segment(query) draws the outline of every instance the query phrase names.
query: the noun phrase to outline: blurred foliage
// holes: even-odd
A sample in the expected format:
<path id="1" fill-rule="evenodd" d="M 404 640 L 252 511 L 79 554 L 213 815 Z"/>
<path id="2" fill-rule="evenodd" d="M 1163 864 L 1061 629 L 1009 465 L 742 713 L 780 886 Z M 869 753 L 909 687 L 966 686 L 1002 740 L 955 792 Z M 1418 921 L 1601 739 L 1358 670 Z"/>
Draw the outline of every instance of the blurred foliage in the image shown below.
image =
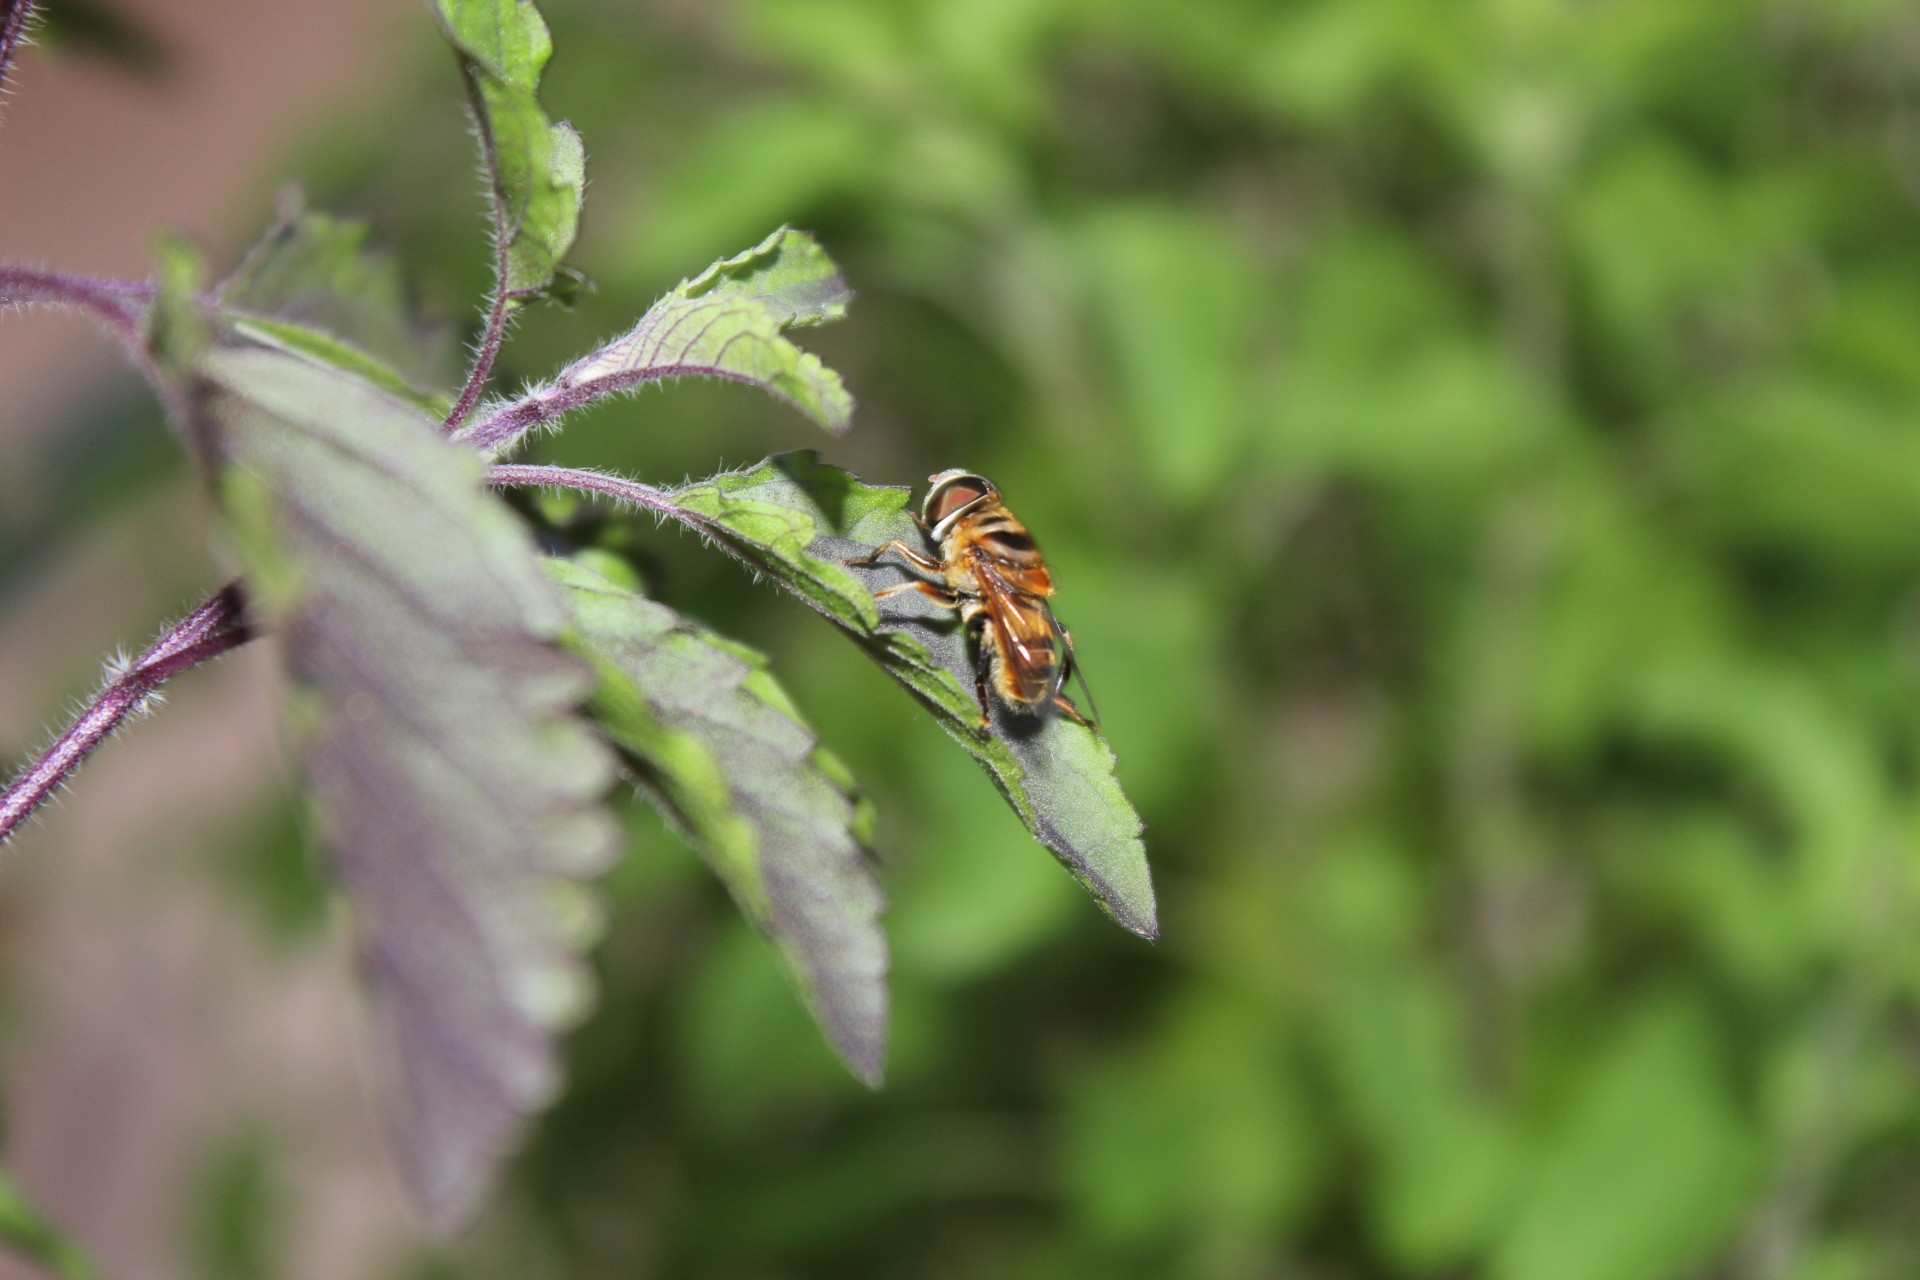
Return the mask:
<path id="1" fill-rule="evenodd" d="M 926 720 L 838 635 L 671 532 L 617 520 L 598 530 L 672 606 L 753 641 L 877 800 L 897 974 L 889 1086 L 870 1095 L 838 1068 L 759 944 L 681 846 L 636 806 L 597 1018 L 573 1038 L 570 1085 L 475 1236 L 422 1265 L 446 1277 L 1489 1277 L 1493 1280 L 1871 1280 L 1920 1272 L 1920 156 L 1920 17 L 1893 0 L 745 0 L 721 5 L 554 2 L 546 103 L 585 137 L 591 191 L 574 260 L 598 285 L 574 310 L 530 312 L 504 356 L 509 373 L 542 378 L 702 264 L 787 222 L 817 231 L 860 293 L 847 324 L 812 343 L 861 398 L 852 435 L 827 456 L 879 484 L 961 464 L 990 474 L 1046 547 L 1159 874 L 1164 940 L 1152 948 L 1109 926 Z M 322 206 L 371 218 L 442 319 L 468 325 L 488 267 L 457 96 L 425 22 L 409 87 L 326 120 L 290 163 Z M 741 387 L 689 386 L 599 408 L 535 455 L 669 480 L 807 442 L 810 427 Z"/>
<path id="2" fill-rule="evenodd" d="M 98 1273 L 90 1259 L 72 1242 L 54 1227 L 16 1184 L 10 1175 L 0 1171 L 0 1238 L 10 1253 L 31 1261 L 46 1274 L 64 1280 L 94 1280 Z"/>
<path id="3" fill-rule="evenodd" d="M 270 1144 L 258 1133 L 244 1132 L 228 1136 L 204 1157 L 186 1219 L 186 1251 L 195 1272 L 206 1280 L 269 1280 L 278 1273 L 290 1198 L 274 1164 Z"/>

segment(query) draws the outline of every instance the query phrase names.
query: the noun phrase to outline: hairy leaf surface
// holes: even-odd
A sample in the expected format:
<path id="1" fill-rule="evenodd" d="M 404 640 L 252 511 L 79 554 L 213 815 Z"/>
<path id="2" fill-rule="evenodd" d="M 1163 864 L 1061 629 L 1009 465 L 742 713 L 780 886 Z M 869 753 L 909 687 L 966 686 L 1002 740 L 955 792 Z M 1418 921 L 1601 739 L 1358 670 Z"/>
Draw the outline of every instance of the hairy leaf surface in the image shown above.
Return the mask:
<path id="1" fill-rule="evenodd" d="M 575 238 L 585 182 L 583 143 L 568 123 L 551 123 L 537 101 L 537 86 L 553 45 L 538 8 L 528 0 L 437 0 L 435 10 L 446 36 L 465 60 L 476 92 L 475 108 L 492 172 L 506 266 L 499 286 L 509 297 L 534 295 L 547 287 Z"/>
<path id="2" fill-rule="evenodd" d="M 548 569 L 566 589 L 575 623 L 571 644 L 600 672 L 600 686 L 590 706 L 603 731 L 621 751 L 636 782 L 713 867 L 748 917 L 773 940 L 784 966 L 837 1051 L 863 1079 L 876 1084 L 881 1076 L 887 1019 L 887 946 L 877 918 L 884 904 L 858 836 L 866 816 L 844 767 L 822 748 L 756 652 L 726 640 L 578 563 L 552 560 Z"/>
<path id="3" fill-rule="evenodd" d="M 568 622 L 563 602 L 511 512 L 481 490 L 479 460 L 439 439 L 432 419 L 378 390 L 337 371 L 278 351 L 221 349 L 202 357 L 205 412 L 223 469 L 220 479 L 226 514 L 243 551 L 250 594 L 283 644 L 302 694 L 296 709 L 310 735 L 307 763 L 331 854 L 359 914 L 366 964 L 399 1060 L 403 1157 L 431 1216 L 449 1224 L 471 1214 L 523 1116 L 551 1099 L 559 1078 L 553 1034 L 581 1014 L 590 984 L 577 955 L 593 930 L 593 901 L 578 882 L 605 869 L 614 849 L 613 831 L 595 802 L 611 780 L 608 755 L 572 710 L 590 687 L 590 672 L 555 644 Z"/>
<path id="4" fill-rule="evenodd" d="M 498 455 L 531 429 L 579 405 L 640 385 L 685 376 L 710 376 L 748 383 L 788 402 L 835 434 L 847 430 L 854 404 L 837 373 L 782 335 L 785 328 L 820 324 L 843 318 L 852 295 L 836 265 L 809 234 L 782 227 L 750 250 L 718 262 L 658 300 L 628 333 L 571 365 L 552 382 L 501 414 L 480 422 L 459 437 Z"/>
<path id="5" fill-rule="evenodd" d="M 843 564 L 896 537 L 918 547 L 926 544 L 908 512 L 908 489 L 868 486 L 844 471 L 820 464 L 810 452 L 799 452 L 672 491 L 671 496 L 700 528 L 863 640 L 868 650 L 930 710 L 944 729 L 981 762 L 1026 825 L 1126 928 L 1147 937 L 1158 936 L 1155 903 L 1138 816 L 1118 785 L 1113 754 L 1097 732 L 1057 716 L 1038 720 L 1013 716 L 996 704 L 991 726 L 981 727 L 974 689 L 975 658 L 955 614 L 910 591 L 876 603 L 872 590 L 904 580 L 904 571 L 892 563 L 866 569 Z"/>

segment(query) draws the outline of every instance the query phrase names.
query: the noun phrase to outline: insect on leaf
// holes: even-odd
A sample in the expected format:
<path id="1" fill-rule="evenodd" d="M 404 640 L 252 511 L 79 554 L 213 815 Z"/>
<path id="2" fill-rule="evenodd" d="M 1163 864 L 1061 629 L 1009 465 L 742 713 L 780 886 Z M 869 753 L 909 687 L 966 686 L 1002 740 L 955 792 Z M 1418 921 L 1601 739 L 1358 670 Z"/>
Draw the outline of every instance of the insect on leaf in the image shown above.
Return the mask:
<path id="1" fill-rule="evenodd" d="M 584 1012 L 591 985 L 578 955 L 594 931 L 597 905 L 581 882 L 605 869 L 615 849 L 614 829 L 596 802 L 612 779 L 609 756 L 573 709 L 591 688 L 591 671 L 556 645 L 568 621 L 564 603 L 515 517 L 481 488 L 479 459 L 439 438 L 431 418 L 347 374 L 280 351 L 226 347 L 201 356 L 202 406 L 217 457 L 223 511 L 242 551 L 250 597 L 282 644 L 300 693 L 294 705 L 325 841 L 359 917 L 365 964 L 398 1059 L 403 1159 L 431 1217 L 450 1225 L 471 1214 L 523 1117 L 551 1099 L 559 1081 L 554 1034 Z"/>
<path id="2" fill-rule="evenodd" d="M 548 569 L 566 589 L 575 624 L 569 644 L 598 669 L 601 684 L 590 706 L 604 733 L 622 754 L 636 783 L 714 868 L 747 916 L 771 938 L 787 971 L 838 1053 L 869 1084 L 880 1080 L 887 1022 L 887 946 L 877 918 L 884 904 L 857 834 L 865 820 L 864 807 L 849 792 L 850 775 L 824 750 L 768 671 L 764 659 L 573 561 L 555 560 Z"/>
<path id="3" fill-rule="evenodd" d="M 788 402 L 831 432 L 844 432 L 850 423 L 854 403 L 837 373 L 783 335 L 786 328 L 819 324 L 843 318 L 852 295 L 836 265 L 809 234 L 782 227 L 749 251 L 718 262 L 658 300 L 626 334 L 571 365 L 512 412 L 459 437 L 496 454 L 503 453 L 528 430 L 575 405 L 652 382 L 687 376 L 710 376 L 748 383 Z"/>
<path id="4" fill-rule="evenodd" d="M 475 92 L 474 108 L 492 178 L 499 233 L 505 255 L 505 270 L 498 286 L 510 297 L 528 297 L 546 289 L 575 238 L 584 188 L 584 150 L 578 134 L 566 122 L 551 123 L 536 98 L 539 79 L 552 50 L 550 35 L 536 6 L 528 0 L 436 0 L 435 11 L 447 39 L 464 58 Z"/>
<path id="5" fill-rule="evenodd" d="M 695 525 L 861 639 L 866 647 L 984 767 L 1031 832 L 1089 889 L 1118 923 L 1147 938 L 1158 936 L 1155 902 L 1138 816 L 1116 781 L 1114 756 L 1097 732 L 1059 716 L 1031 721 L 1013 718 L 998 708 L 992 725 L 982 729 L 974 691 L 975 658 L 954 614 L 910 591 L 876 603 L 871 591 L 903 580 L 903 571 L 893 564 L 864 568 L 842 564 L 896 537 L 918 546 L 921 535 L 909 514 L 907 489 L 870 486 L 802 451 L 671 491 Z"/>

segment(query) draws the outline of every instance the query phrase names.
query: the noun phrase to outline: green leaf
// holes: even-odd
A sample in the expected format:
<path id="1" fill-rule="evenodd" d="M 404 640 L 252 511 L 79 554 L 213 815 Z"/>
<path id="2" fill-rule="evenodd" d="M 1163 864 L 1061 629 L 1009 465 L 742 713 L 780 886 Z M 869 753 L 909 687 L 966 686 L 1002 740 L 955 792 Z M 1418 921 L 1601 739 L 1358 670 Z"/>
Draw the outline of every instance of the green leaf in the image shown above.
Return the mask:
<path id="1" fill-rule="evenodd" d="M 454 403 L 449 397 L 419 391 L 386 364 L 323 331 L 276 319 L 238 316 L 228 312 L 228 318 L 237 334 L 261 346 L 270 347 L 331 366 L 353 376 L 430 414 L 444 416 Z"/>
<path id="2" fill-rule="evenodd" d="M 1195 1234 L 1250 1253 L 1310 1208 L 1319 1155 L 1315 1114 L 1294 1073 L 1280 1068 L 1288 1048 L 1260 1007 L 1242 999 L 1209 992 L 1176 1003 L 1167 1027 L 1134 1049 L 1077 1065 L 1066 1079 L 1063 1163 L 1070 1199 L 1092 1235 L 1138 1255 L 1164 1238 Z"/>
<path id="3" fill-rule="evenodd" d="M 1717 1078 L 1698 1009 L 1662 1002 L 1640 1011 L 1593 1067 L 1588 1081 L 1539 1162 L 1527 1198 L 1487 1273 L 1498 1280 L 1650 1280 L 1693 1273 L 1714 1255 L 1713 1250 L 1735 1229 L 1758 1171 L 1752 1139 L 1729 1103 L 1727 1086 Z"/>
<path id="4" fill-rule="evenodd" d="M 782 226 L 750 250 L 714 263 L 698 276 L 682 283 L 667 296 L 672 300 L 753 301 L 768 310 L 780 325 L 808 326 L 844 318 L 852 295 L 836 265 L 810 234 Z"/>
<path id="5" fill-rule="evenodd" d="M 399 267 L 392 255 L 370 248 L 368 224 L 307 209 L 300 189 L 288 186 L 277 197 L 278 219 L 214 294 L 225 316 L 253 340 L 293 350 L 349 371 L 442 417 L 450 406 L 430 391 L 445 386 L 450 378 L 446 334 L 431 335 L 412 320 Z"/>
<path id="6" fill-rule="evenodd" d="M 1055 715 L 1035 725 L 1014 722 L 1001 713 L 983 729 L 974 692 L 976 659 L 953 614 L 912 591 L 876 603 L 872 589 L 903 580 L 898 567 L 855 568 L 842 563 L 895 538 L 923 546 L 908 509 L 908 490 L 870 486 L 804 452 L 779 456 L 745 472 L 727 473 L 670 492 L 689 521 L 861 639 L 868 651 L 932 713 L 943 729 L 979 760 L 1028 828 L 1095 896 L 1118 923 L 1147 938 L 1157 937 L 1156 907 L 1137 815 L 1118 784 L 1113 754 L 1097 732 Z"/>
<path id="7" fill-rule="evenodd" d="M 1238 245 L 1231 226 L 1169 210 L 1146 207 L 1113 211 L 1092 222 L 1087 232 L 1092 290 L 1112 346 L 1116 382 L 1147 457 L 1150 474 L 1173 496 L 1190 501 L 1205 495 L 1243 464 L 1252 425 L 1249 391 L 1251 334 L 1259 292 L 1259 262 Z"/>
<path id="8" fill-rule="evenodd" d="M 458 438 L 499 455 L 528 431 L 579 405 L 652 382 L 692 375 L 747 382 L 791 404 L 829 430 L 840 434 L 849 426 L 854 402 L 835 371 L 782 335 L 784 328 L 819 324 L 843 318 L 852 295 L 836 265 L 808 233 L 781 228 L 750 250 L 713 264 L 698 276 L 682 282 L 649 309 L 631 331 L 566 368 L 556 380 L 497 417 L 484 420 Z"/>
<path id="9" fill-rule="evenodd" d="M 505 262 L 499 286 L 509 298 L 533 296 L 546 288 L 575 239 L 585 182 L 583 143 L 568 123 L 551 123 L 537 101 L 538 83 L 553 46 L 539 9 L 529 0 L 437 0 L 435 10 L 447 39 L 463 57 L 475 93 L 474 107 L 493 184 L 493 197 Z"/>
<path id="10" fill-rule="evenodd" d="M 549 561 L 549 571 L 565 588 L 575 621 L 571 646 L 600 672 L 600 686 L 590 706 L 604 733 L 621 750 L 638 784 L 723 879 L 744 913 L 772 940 L 790 977 L 840 1055 L 869 1084 L 880 1081 L 887 1019 L 887 947 L 877 919 L 883 903 L 856 833 L 864 816 L 844 767 L 821 748 L 757 653 L 727 641 L 573 561 Z"/>
<path id="11" fill-rule="evenodd" d="M 197 249 L 183 238 L 165 231 L 155 236 L 151 245 L 158 287 L 143 319 L 143 342 L 161 366 L 177 377 L 190 367 L 212 339 L 212 327 L 202 307 L 196 302 L 206 278 L 206 263 Z"/>
<path id="12" fill-rule="evenodd" d="M 564 605 L 514 515 L 481 489 L 479 459 L 439 438 L 433 419 L 343 372 L 273 350 L 223 348 L 201 359 L 203 415 L 219 461 L 224 512 L 242 552 L 251 599 L 283 647 L 301 693 L 294 710 L 308 737 L 307 762 L 326 844 L 360 918 L 366 964 L 400 1063 L 402 1152 L 430 1216 L 449 1224 L 470 1215 L 525 1114 L 547 1103 L 559 1083 L 554 1033 L 579 1017 L 591 994 L 579 952 L 592 936 L 596 905 L 578 882 L 605 869 L 616 846 L 597 800 L 610 781 L 609 757 L 572 710 L 590 687 L 590 672 L 556 645 L 568 621 Z"/>
<path id="13" fill-rule="evenodd" d="M 1464 1015 L 1454 992 L 1425 973 L 1400 966 L 1329 966 L 1324 1031 L 1332 1078 L 1368 1148 L 1370 1172 L 1366 1204 L 1375 1235 L 1389 1257 L 1411 1272 L 1432 1272 L 1460 1264 L 1483 1249 L 1487 1234 L 1509 1211 L 1518 1152 L 1510 1123 L 1474 1091 L 1462 1047 Z M 1314 906 L 1330 918 L 1359 915 L 1363 899 L 1376 895 L 1399 897 L 1415 885 L 1394 886 L 1384 853 L 1358 841 L 1328 858 L 1354 857 L 1356 866 L 1329 867 Z M 1335 926 L 1343 932 L 1377 928 L 1390 935 L 1409 925 L 1348 918 Z"/>
<path id="14" fill-rule="evenodd" d="M 89 1258 L 51 1224 L 10 1175 L 0 1170 L 0 1244 L 41 1265 L 49 1272 L 66 1280 L 91 1280 L 98 1273 Z"/>

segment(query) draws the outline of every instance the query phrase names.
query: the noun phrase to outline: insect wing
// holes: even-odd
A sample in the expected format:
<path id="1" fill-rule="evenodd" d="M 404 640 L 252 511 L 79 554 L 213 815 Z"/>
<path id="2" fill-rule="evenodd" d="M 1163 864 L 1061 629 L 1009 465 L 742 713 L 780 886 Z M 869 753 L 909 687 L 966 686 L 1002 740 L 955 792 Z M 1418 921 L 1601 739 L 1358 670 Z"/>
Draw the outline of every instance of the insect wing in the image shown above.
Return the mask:
<path id="1" fill-rule="evenodd" d="M 994 567 L 982 565 L 976 569 L 976 579 L 997 637 L 1009 678 L 1022 701 L 1032 704 L 1044 703 L 1057 690 L 1060 674 L 1059 637 L 1050 611 L 1043 600 L 1016 590 Z"/>

